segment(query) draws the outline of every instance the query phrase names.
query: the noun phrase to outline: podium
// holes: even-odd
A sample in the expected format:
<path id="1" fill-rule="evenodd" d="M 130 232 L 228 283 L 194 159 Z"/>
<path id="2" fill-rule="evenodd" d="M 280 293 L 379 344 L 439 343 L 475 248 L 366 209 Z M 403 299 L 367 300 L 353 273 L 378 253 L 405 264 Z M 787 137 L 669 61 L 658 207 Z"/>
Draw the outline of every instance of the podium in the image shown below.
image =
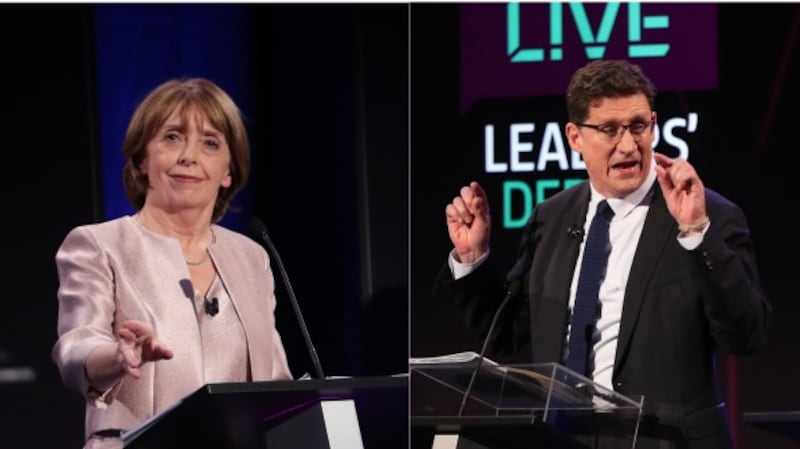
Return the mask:
<path id="1" fill-rule="evenodd" d="M 577 449 L 592 447 L 602 439 L 616 447 L 631 448 L 635 446 L 643 404 L 643 397 L 626 397 L 594 383 L 589 379 L 560 365 L 551 363 L 540 364 L 499 365 L 486 359 L 482 363 L 477 359 L 469 362 L 411 365 L 411 436 L 413 449 L 511 449 L 524 448 Z"/>
<path id="2" fill-rule="evenodd" d="M 366 448 L 408 449 L 408 376 L 392 377 L 343 378 L 333 379 L 207 384 L 168 409 L 136 428 L 122 434 L 125 449 L 148 449 L 178 447 L 206 447 L 218 449 L 284 449 L 301 447 L 311 449 Z"/>

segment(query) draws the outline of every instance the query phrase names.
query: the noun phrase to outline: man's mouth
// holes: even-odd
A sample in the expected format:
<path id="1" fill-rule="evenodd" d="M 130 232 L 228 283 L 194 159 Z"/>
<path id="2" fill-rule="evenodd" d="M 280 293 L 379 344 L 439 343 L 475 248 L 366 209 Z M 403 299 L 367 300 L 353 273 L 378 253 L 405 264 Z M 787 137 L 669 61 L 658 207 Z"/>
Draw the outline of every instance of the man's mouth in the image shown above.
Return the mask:
<path id="1" fill-rule="evenodd" d="M 624 161 L 626 162 L 622 162 L 611 165 L 613 169 L 622 170 L 626 170 L 631 169 L 639 165 L 638 161 Z"/>

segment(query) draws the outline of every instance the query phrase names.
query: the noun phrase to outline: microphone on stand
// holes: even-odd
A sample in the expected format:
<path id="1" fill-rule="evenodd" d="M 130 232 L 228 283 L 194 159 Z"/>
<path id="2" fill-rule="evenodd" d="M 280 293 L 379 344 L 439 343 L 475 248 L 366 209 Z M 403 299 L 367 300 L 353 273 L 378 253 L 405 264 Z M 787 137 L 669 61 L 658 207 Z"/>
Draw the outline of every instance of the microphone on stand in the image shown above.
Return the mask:
<path id="1" fill-rule="evenodd" d="M 480 352 L 476 366 L 473 371 L 469 382 L 464 392 L 457 416 L 462 416 L 468 398 L 470 394 L 478 372 L 483 362 L 489 343 L 493 336 L 494 329 L 503 310 L 512 297 L 516 296 L 520 291 L 522 287 L 522 280 L 518 277 L 516 277 L 508 283 L 506 293 L 497 310 L 494 315 Z"/>
<path id="2" fill-rule="evenodd" d="M 304 319 L 286 271 L 281 260 L 279 255 L 268 234 L 266 226 L 262 221 L 255 217 L 250 220 L 250 229 L 268 249 L 285 285 L 287 292 L 306 344 L 316 373 L 315 378 L 320 379 L 326 379 L 315 348 L 313 344 Z"/>

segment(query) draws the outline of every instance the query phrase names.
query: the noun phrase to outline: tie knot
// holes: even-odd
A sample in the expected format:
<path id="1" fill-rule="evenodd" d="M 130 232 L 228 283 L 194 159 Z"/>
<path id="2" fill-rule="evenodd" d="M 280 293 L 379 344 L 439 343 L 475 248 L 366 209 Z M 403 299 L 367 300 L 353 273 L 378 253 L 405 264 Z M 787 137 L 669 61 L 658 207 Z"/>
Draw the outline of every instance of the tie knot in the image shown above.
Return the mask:
<path id="1" fill-rule="evenodd" d="M 615 214 L 612 208 L 608 204 L 607 200 L 603 200 L 598 203 L 596 215 L 605 219 L 605 221 L 610 222 L 614 215 Z"/>

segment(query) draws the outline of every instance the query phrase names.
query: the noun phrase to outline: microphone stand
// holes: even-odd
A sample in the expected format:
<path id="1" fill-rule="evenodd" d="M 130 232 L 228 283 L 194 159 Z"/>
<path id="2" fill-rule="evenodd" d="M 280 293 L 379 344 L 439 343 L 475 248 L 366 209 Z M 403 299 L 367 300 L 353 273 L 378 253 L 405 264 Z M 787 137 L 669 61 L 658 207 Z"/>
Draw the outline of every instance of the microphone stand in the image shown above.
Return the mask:
<path id="1" fill-rule="evenodd" d="M 521 289 L 522 283 L 519 279 L 515 279 L 508 283 L 506 294 L 494 315 L 479 355 L 476 366 L 473 371 L 469 382 L 462 398 L 457 416 L 461 417 L 465 408 L 467 400 L 471 392 L 476 378 L 484 359 L 488 346 L 501 313 L 512 297 L 516 295 Z"/>
<path id="2" fill-rule="evenodd" d="M 254 231 L 266 245 L 271 253 L 285 286 L 292 306 L 308 349 L 315 371 L 315 378 L 320 379 L 325 379 L 321 364 L 307 328 L 292 286 L 277 250 L 268 235 L 265 225 L 255 217 L 251 222 L 251 227 Z"/>

